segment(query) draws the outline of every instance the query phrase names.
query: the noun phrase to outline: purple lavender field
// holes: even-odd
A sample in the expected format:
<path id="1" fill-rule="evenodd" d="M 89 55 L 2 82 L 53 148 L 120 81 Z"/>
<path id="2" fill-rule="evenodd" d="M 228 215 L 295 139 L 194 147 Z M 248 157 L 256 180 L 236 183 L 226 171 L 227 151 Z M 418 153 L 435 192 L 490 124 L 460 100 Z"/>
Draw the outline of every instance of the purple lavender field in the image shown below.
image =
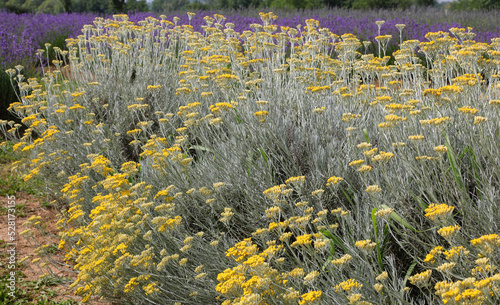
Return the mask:
<path id="1" fill-rule="evenodd" d="M 490 42 L 492 38 L 499 37 L 500 28 L 497 24 L 493 15 L 486 12 L 443 14 L 433 10 L 411 11 L 359 11 L 336 9 L 331 10 L 293 11 L 275 12 L 280 17 L 274 22 L 280 26 L 296 26 L 300 24 L 305 25 L 305 20 L 311 18 L 318 20 L 321 27 L 329 28 L 334 34 L 341 35 L 347 33 L 353 33 L 363 40 L 375 42 L 374 38 L 379 34 L 375 21 L 380 20 L 386 21 L 381 30 L 381 34 L 394 36 L 388 49 L 396 47 L 399 42 L 399 32 L 394 25 L 401 24 L 406 25 L 402 33 L 402 40 L 413 39 L 426 40 L 424 36 L 427 32 L 447 31 L 453 27 L 474 27 L 477 42 Z M 34 68 L 38 65 L 35 56 L 36 50 L 43 47 L 48 42 L 63 48 L 65 38 L 79 36 L 83 25 L 92 23 L 96 15 L 87 13 L 81 14 L 62 14 L 58 15 L 32 14 L 17 15 L 13 13 L 0 12 L 0 67 L 4 69 L 19 64 L 24 65 L 27 69 Z M 235 30 L 239 32 L 250 29 L 250 23 L 261 23 L 257 10 L 235 12 L 217 12 L 223 14 L 227 18 L 226 22 L 231 22 L 235 24 Z M 197 13 L 190 23 L 196 31 L 202 31 L 201 26 L 205 24 L 203 17 L 212 16 L 215 12 L 201 11 Z M 168 14 L 167 20 L 173 20 L 173 16 L 179 16 L 181 25 L 189 22 L 186 13 Z M 130 20 L 136 22 L 148 16 L 154 16 L 153 13 L 140 13 L 130 15 Z"/>
<path id="2" fill-rule="evenodd" d="M 28 68 L 32 68 L 37 64 L 36 51 L 41 48 L 45 49 L 44 44 L 49 43 L 57 45 L 62 43 L 61 48 L 65 45 L 64 39 L 71 37 L 76 37 L 81 34 L 81 30 L 85 24 L 91 24 L 96 17 L 96 15 L 88 13 L 78 14 L 61 14 L 57 15 L 35 14 L 25 14 L 19 15 L 12 13 L 0 12 L 0 67 L 4 68 L 20 64 Z M 138 21 L 152 14 L 136 14 L 131 17 L 131 21 Z"/>

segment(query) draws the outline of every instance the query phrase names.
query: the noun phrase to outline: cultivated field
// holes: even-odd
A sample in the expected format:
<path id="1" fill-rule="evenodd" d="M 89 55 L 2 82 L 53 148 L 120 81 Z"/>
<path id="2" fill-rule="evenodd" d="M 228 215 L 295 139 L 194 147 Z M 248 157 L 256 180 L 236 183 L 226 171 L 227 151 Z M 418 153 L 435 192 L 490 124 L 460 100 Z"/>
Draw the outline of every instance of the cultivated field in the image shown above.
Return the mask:
<path id="1" fill-rule="evenodd" d="M 23 72 L 39 66 L 8 68 L 8 79 L 19 86 L 19 100 L 8 107 L 29 128 L 21 133 L 21 124 L 1 120 L 1 127 L 11 142 L 3 142 L 19 159 L 13 166 L 27 167 L 24 182 L 44 180 L 43 188 L 63 210 L 57 224 L 60 240 L 56 246 L 65 259 L 62 268 L 79 273 L 70 286 L 87 302 L 98 298 L 122 304 L 500 304 L 500 135 L 500 41 L 498 28 L 467 28 L 467 24 L 438 23 L 406 17 L 364 15 L 336 17 L 318 13 L 312 18 L 288 15 L 280 18 L 272 12 L 253 17 L 242 14 L 193 14 L 137 18 L 123 15 L 95 19 L 65 41 L 65 47 L 39 49 L 34 57 L 47 66 L 38 78 Z M 38 217 L 31 217 L 21 235 L 30 240 L 41 223 Z M 56 250 L 46 241 L 35 250 L 43 262 Z"/>

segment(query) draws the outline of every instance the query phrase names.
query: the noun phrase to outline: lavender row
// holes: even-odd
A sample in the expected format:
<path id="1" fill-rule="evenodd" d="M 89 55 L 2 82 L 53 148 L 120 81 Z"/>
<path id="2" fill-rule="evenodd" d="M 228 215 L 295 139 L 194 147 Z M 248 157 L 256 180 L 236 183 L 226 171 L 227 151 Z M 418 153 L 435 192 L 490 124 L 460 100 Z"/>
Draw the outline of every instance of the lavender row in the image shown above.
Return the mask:
<path id="1" fill-rule="evenodd" d="M 85 24 L 91 24 L 97 15 L 88 13 L 51 15 L 41 14 L 23 14 L 19 15 L 5 12 L 0 12 L 0 67 L 4 68 L 10 66 L 19 64 L 30 65 L 35 64 L 36 60 L 35 56 L 36 50 L 43 47 L 45 43 L 52 42 L 58 38 L 76 37 L 81 34 L 81 30 Z M 131 16 L 131 20 L 135 21 L 143 19 L 147 16 L 153 14 L 136 14 Z"/>
<path id="2" fill-rule="evenodd" d="M 375 12 L 339 10 L 324 11 L 298 12 L 285 13 L 275 21 L 276 25 L 295 27 L 299 24 L 305 26 L 305 20 L 311 18 L 318 20 L 321 27 L 329 28 L 333 33 L 340 35 L 347 33 L 353 33 L 363 40 L 368 40 L 374 42 L 374 38 L 379 34 L 375 21 L 385 19 L 386 23 L 382 27 L 381 34 L 394 36 L 389 48 L 396 47 L 399 42 L 399 32 L 396 28 L 395 24 L 405 24 L 406 26 L 403 31 L 403 40 L 414 39 L 425 41 L 424 35 L 429 32 L 446 31 L 453 27 L 459 27 L 474 26 L 470 24 L 463 24 L 456 22 L 430 22 L 418 13 L 412 18 L 408 12 L 391 13 L 387 11 Z M 97 15 L 88 13 L 80 14 L 62 14 L 58 15 L 32 14 L 17 15 L 12 13 L 0 12 L 0 64 L 2 68 L 18 64 L 30 66 L 36 64 L 35 52 L 47 42 L 51 42 L 58 37 L 63 38 L 79 36 L 83 25 L 92 23 Z M 257 12 L 226 12 L 227 22 L 235 23 L 235 31 L 241 32 L 245 30 L 249 30 L 252 23 L 261 23 Z M 187 15 L 182 13 L 167 16 L 167 20 L 173 20 L 173 16 L 179 16 L 181 25 L 190 23 L 196 31 L 202 31 L 202 27 L 205 23 L 203 16 L 213 16 L 214 12 L 201 11 L 190 22 Z M 492 38 L 496 38 L 500 32 L 500 27 L 490 26 L 485 30 L 480 26 L 473 31 L 477 34 L 476 41 L 481 42 L 490 42 Z M 137 13 L 130 16 L 131 21 L 143 20 L 147 16 L 155 16 L 151 13 Z M 461 20 L 463 16 L 457 15 L 457 18 L 443 18 L 443 20 Z M 476 20 L 488 18 L 482 17 Z"/>

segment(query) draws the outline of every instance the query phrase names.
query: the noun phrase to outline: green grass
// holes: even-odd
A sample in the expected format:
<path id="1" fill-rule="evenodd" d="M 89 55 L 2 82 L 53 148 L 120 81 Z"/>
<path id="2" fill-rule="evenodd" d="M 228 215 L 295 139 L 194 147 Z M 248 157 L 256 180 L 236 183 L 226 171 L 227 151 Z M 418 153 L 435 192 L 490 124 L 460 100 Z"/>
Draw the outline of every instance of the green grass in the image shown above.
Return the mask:
<path id="1" fill-rule="evenodd" d="M 40 179 L 28 182 L 25 182 L 21 177 L 20 179 L 19 174 L 12 172 L 12 168 L 11 164 L 2 164 L 3 169 L 0 169 L 0 196 L 15 195 L 19 192 L 22 192 L 33 195 L 39 195 L 39 190 L 41 187 L 42 180 Z"/>
<path id="2" fill-rule="evenodd" d="M 26 217 L 26 213 L 25 209 L 26 205 L 25 203 L 21 204 L 16 204 L 15 206 L 16 216 L 19 217 Z M 8 210 L 7 206 L 1 206 L 0 209 L 0 215 L 6 215 L 8 214 Z"/>
<path id="3" fill-rule="evenodd" d="M 18 192 L 22 192 L 40 197 L 44 197 L 42 192 L 43 186 L 43 180 L 39 178 L 28 182 L 26 182 L 22 179 L 20 173 L 12 172 L 12 163 L 19 160 L 22 156 L 14 152 L 12 147 L 14 143 L 8 141 L 4 147 L 0 147 L 0 196 L 14 195 Z M 47 207 L 49 203 L 41 204 Z M 2 142 L 3 138 L 0 138 L 0 142 Z"/>
<path id="4" fill-rule="evenodd" d="M 20 158 L 14 153 L 13 148 L 14 143 L 10 141 L 7 141 L 5 147 L 0 147 L 0 164 L 10 163 L 11 162 L 16 161 Z M 4 140 L 1 136 L 0 138 L 0 142 L 3 142 Z"/>
<path id="5" fill-rule="evenodd" d="M 5 174 L 3 172 L 0 176 L 2 176 L 2 180 L 0 180 L 0 196 L 14 195 L 18 192 L 24 192 L 30 194 L 35 194 L 36 192 L 30 184 L 28 184 L 22 179 L 10 173 Z"/>

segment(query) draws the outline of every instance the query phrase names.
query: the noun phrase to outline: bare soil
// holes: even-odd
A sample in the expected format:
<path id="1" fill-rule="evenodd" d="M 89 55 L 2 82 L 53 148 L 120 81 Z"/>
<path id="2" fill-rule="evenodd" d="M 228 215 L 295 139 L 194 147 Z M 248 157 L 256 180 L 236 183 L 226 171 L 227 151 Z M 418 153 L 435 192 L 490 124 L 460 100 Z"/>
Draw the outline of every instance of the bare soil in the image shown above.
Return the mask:
<path id="1" fill-rule="evenodd" d="M 53 207 L 49 207 L 41 205 L 40 199 L 30 194 L 22 192 L 16 192 L 15 201 L 16 206 L 25 206 L 17 209 L 15 221 L 16 232 L 14 241 L 9 240 L 8 230 L 8 213 L 0 213 L 6 215 L 0 215 L 0 248 L 5 249 L 5 243 L 10 242 L 15 242 L 16 260 L 19 262 L 23 257 L 28 257 L 20 268 L 24 276 L 21 281 L 38 281 L 41 274 L 48 273 L 53 275 L 52 279 L 57 279 L 54 285 L 49 288 L 57 292 L 57 297 L 51 301 L 78 300 L 82 298 L 74 295 L 73 291 L 69 289 L 69 285 L 77 278 L 77 273 L 69 265 L 64 262 L 64 253 L 56 248 L 59 243 L 58 232 L 56 226 L 56 222 L 60 219 L 59 212 Z M 33 251 L 42 244 L 54 245 L 54 253 L 50 254 L 50 258 L 54 262 L 48 264 L 43 269 L 38 266 L 43 260 L 42 258 L 38 264 L 32 263 L 33 259 L 39 257 Z M 37 230 L 32 227 L 33 236 L 28 239 L 18 234 L 26 229 L 23 225 L 31 216 L 40 216 L 42 230 Z M 11 164 L 0 164 L 0 180 L 5 179 L 10 175 L 15 175 L 18 173 L 13 172 Z M 0 202 L 1 206 L 7 208 L 8 201 L 12 201 L 12 197 L 8 200 L 8 196 L 0 196 Z M 110 304 L 97 301 L 97 297 L 86 304 Z M 6 266 L 1 266 L 2 270 Z"/>

